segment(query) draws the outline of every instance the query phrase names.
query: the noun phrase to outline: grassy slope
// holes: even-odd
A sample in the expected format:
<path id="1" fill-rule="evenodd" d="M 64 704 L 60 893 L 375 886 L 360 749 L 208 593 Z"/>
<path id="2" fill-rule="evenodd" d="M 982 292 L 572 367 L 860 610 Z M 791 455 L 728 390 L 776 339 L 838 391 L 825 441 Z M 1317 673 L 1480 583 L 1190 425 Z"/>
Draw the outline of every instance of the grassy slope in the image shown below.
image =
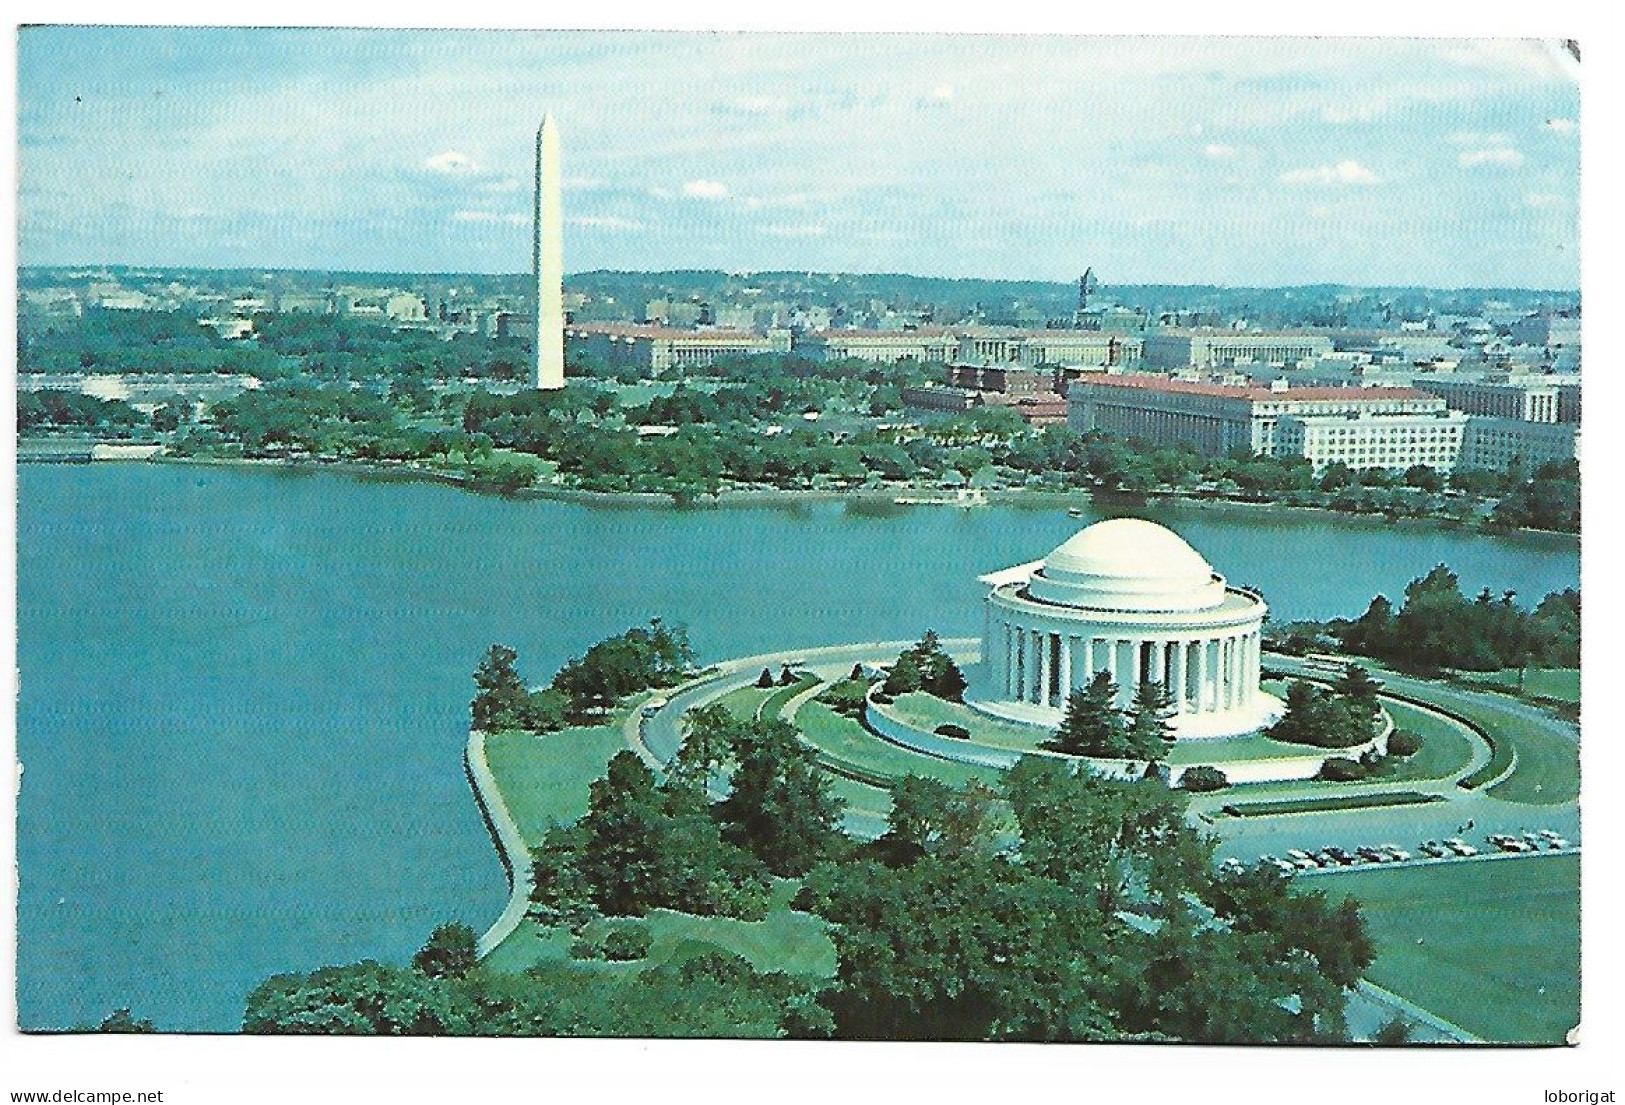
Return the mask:
<path id="1" fill-rule="evenodd" d="M 504 800 L 527 842 L 535 847 L 551 825 L 574 821 L 587 811 L 589 784 L 604 775 L 610 757 L 627 747 L 618 725 L 567 729 L 540 737 L 520 732 L 497 733 L 487 737 L 487 757 Z"/>
<path id="2" fill-rule="evenodd" d="M 1473 740 L 1448 721 L 1401 703 L 1389 702 L 1387 707 L 1396 727 L 1416 733 L 1422 740 L 1422 750 L 1405 760 L 1391 763 L 1373 778 L 1385 780 L 1424 780 L 1453 776 L 1472 762 Z"/>
<path id="3" fill-rule="evenodd" d="M 633 970 L 669 959 L 684 941 L 700 941 L 746 957 L 760 970 L 833 978 L 836 966 L 836 951 L 825 931 L 825 923 L 815 915 L 777 908 L 761 921 L 746 921 L 723 917 L 705 917 L 659 910 L 644 919 L 654 943 L 647 960 L 630 964 L 593 963 L 605 970 Z M 487 966 L 500 972 L 518 972 L 539 962 L 568 960 L 574 938 L 563 928 L 547 929 L 527 920 L 486 959 Z M 594 921 L 584 930 L 589 936 L 602 928 L 626 923 L 624 919 Z"/>
<path id="4" fill-rule="evenodd" d="M 487 738 L 487 756 L 502 795 L 528 843 L 537 844 L 551 825 L 576 820 L 587 810 L 589 785 L 604 774 L 609 758 L 626 747 L 619 725 L 565 730 L 542 737 L 517 732 L 494 734 Z M 819 918 L 787 908 L 796 886 L 781 881 L 776 887 L 774 910 L 764 920 L 754 922 L 659 911 L 647 918 L 654 944 L 650 960 L 663 961 L 683 941 L 698 940 L 741 954 L 762 969 L 823 976 L 833 976 L 836 955 Z M 567 931 L 546 928 L 527 920 L 485 960 L 494 970 L 514 972 L 546 959 L 567 959 L 573 938 Z M 604 970 L 634 970 L 645 964 L 602 964 Z M 863 808 L 876 808 L 871 800 Z"/>
<path id="5" fill-rule="evenodd" d="M 1348 894 L 1359 900 L 1379 951 L 1367 978 L 1486 1039 L 1501 1042 L 1560 1042 L 1579 1017 L 1579 857 L 1566 856 L 1454 864 L 1408 869 L 1358 871 L 1305 882 L 1336 900 Z"/>
<path id="6" fill-rule="evenodd" d="M 934 777 L 953 786 L 960 786 L 973 778 L 997 786 L 1003 772 L 944 760 L 911 751 L 882 740 L 866 730 L 856 721 L 838 714 L 822 703 L 814 701 L 803 706 L 796 716 L 796 724 L 805 739 L 834 760 L 876 774 L 899 779 L 910 774 Z"/>
<path id="7" fill-rule="evenodd" d="M 1573 668 L 1530 669 L 1525 672 L 1524 695 L 1543 697 L 1576 704 L 1580 702 L 1581 689 L 1580 670 Z M 1460 677 L 1463 681 L 1515 694 L 1518 688 L 1518 672 L 1513 668 L 1492 673 L 1477 673 Z"/>
<path id="8" fill-rule="evenodd" d="M 962 704 L 950 702 L 925 692 L 911 692 L 897 697 L 891 708 L 902 719 L 915 727 L 931 733 L 941 724 L 958 724 L 969 730 L 976 741 L 1003 748 L 1030 750 L 1036 748 L 1053 734 L 1032 727 L 1024 726 L 990 717 Z"/>

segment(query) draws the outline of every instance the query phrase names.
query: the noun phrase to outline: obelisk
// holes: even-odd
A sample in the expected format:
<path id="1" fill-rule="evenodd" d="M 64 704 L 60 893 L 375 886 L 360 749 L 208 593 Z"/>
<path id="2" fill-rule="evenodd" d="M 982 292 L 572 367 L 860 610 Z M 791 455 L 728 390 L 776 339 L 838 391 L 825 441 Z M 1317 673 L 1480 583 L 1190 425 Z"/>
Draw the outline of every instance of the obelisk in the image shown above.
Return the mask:
<path id="1" fill-rule="evenodd" d="M 535 196 L 533 219 L 533 272 L 535 279 L 535 316 L 533 386 L 543 391 L 564 388 L 564 342 L 562 210 L 559 132 L 550 112 L 543 118 L 536 139 Z"/>

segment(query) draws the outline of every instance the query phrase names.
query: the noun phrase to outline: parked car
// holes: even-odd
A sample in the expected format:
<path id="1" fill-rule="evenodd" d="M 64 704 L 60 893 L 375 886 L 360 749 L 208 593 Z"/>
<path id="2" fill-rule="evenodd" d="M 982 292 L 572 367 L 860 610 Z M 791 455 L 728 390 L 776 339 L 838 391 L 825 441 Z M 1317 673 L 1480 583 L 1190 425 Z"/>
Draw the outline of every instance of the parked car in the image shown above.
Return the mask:
<path id="1" fill-rule="evenodd" d="M 1457 836 L 1445 840 L 1443 844 L 1458 856 L 1471 856 L 1479 854 L 1479 850 L 1474 846 L 1467 843 Z"/>
<path id="2" fill-rule="evenodd" d="M 1389 857 L 1383 852 L 1373 847 L 1366 846 L 1358 848 L 1356 853 L 1358 857 L 1372 863 L 1379 863 L 1387 861 Z"/>
<path id="3" fill-rule="evenodd" d="M 1379 849 L 1386 854 L 1389 859 L 1398 862 L 1408 861 L 1412 858 L 1411 853 L 1393 844 L 1379 845 Z"/>
<path id="4" fill-rule="evenodd" d="M 1570 842 L 1565 838 L 1555 835 L 1546 838 L 1547 845 L 1550 849 L 1555 850 L 1567 849 L 1571 846 Z"/>
<path id="5" fill-rule="evenodd" d="M 1452 855 L 1451 850 L 1444 845 L 1435 840 L 1430 839 L 1420 846 L 1420 850 L 1427 855 L 1436 858 L 1443 858 Z"/>
<path id="6" fill-rule="evenodd" d="M 1315 869 L 1319 867 L 1319 863 L 1307 853 L 1298 849 L 1289 849 L 1284 857 L 1294 864 L 1299 870 Z"/>
<path id="7" fill-rule="evenodd" d="M 1287 860 L 1276 858 L 1270 862 L 1282 876 L 1292 876 L 1296 874 L 1298 869 L 1294 864 Z"/>

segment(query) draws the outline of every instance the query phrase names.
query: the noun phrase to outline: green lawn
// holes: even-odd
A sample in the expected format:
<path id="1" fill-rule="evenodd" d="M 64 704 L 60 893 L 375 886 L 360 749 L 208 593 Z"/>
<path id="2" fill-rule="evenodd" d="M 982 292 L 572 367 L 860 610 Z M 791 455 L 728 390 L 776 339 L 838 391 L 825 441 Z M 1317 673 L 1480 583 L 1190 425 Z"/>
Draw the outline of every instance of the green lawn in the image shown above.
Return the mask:
<path id="1" fill-rule="evenodd" d="M 1028 751 L 1036 748 L 1054 734 L 1043 730 L 990 717 L 961 703 L 951 702 L 925 692 L 911 692 L 897 697 L 890 708 L 895 715 L 911 726 L 931 733 L 942 724 L 954 724 L 962 726 L 970 732 L 973 740 L 993 746 Z"/>
<path id="2" fill-rule="evenodd" d="M 1574 704 L 1580 703 L 1581 685 L 1580 670 L 1575 668 L 1527 669 L 1524 675 L 1523 694 L 1530 697 L 1541 697 Z M 1519 679 L 1517 669 L 1506 669 L 1498 672 L 1461 674 L 1461 681 L 1509 693 L 1518 693 Z"/>
<path id="3" fill-rule="evenodd" d="M 1366 978 L 1487 1040 L 1510 1043 L 1559 1043 L 1579 1019 L 1580 919 L 1578 855 L 1434 865 L 1420 868 L 1354 871 L 1321 879 L 1304 880 L 1300 885 L 1326 891 L 1335 901 L 1348 894 L 1359 900 L 1379 953 Z"/>
<path id="4" fill-rule="evenodd" d="M 795 722 L 803 737 L 835 765 L 850 768 L 864 775 L 898 779 L 910 774 L 930 776 L 957 787 L 975 778 L 997 787 L 1002 772 L 945 760 L 915 752 L 882 740 L 866 730 L 856 721 L 838 714 L 821 702 L 813 701 L 804 705 L 796 715 Z"/>
<path id="5" fill-rule="evenodd" d="M 1516 754 L 1516 766 L 1511 775 L 1488 791 L 1502 800 L 1537 805 L 1558 805 L 1576 799 L 1579 789 L 1579 762 L 1577 742 L 1508 710 L 1441 689 L 1429 688 L 1425 691 L 1408 688 L 1405 693 L 1466 717 L 1484 730 L 1496 750 L 1491 764 L 1468 780 L 1474 786 L 1482 785 L 1502 773 Z"/>
<path id="6" fill-rule="evenodd" d="M 753 684 L 738 688 L 725 694 L 715 701 L 736 718 L 747 720 L 754 718 L 762 704 L 774 691 L 760 688 Z"/>
<path id="7" fill-rule="evenodd" d="M 1502 782 L 1490 787 L 1487 793 L 1507 801 L 1541 805 L 1563 803 L 1577 798 L 1579 787 L 1578 744 L 1559 735 L 1531 729 L 1524 732 L 1517 740 L 1517 765 L 1512 775 Z"/>
<path id="8" fill-rule="evenodd" d="M 543 736 L 520 732 L 495 733 L 486 738 L 487 758 L 504 800 L 527 843 L 535 847 L 551 825 L 574 821 L 587 811 L 589 784 L 605 774 L 610 757 L 628 748 L 619 725 L 567 729 Z"/>
<path id="9" fill-rule="evenodd" d="M 765 719 L 776 718 L 790 699 L 806 691 L 821 682 L 816 676 L 802 675 L 791 685 L 779 687 L 768 696 L 760 706 L 760 716 Z"/>
<path id="10" fill-rule="evenodd" d="M 1233 737 L 1176 741 L 1167 758 L 1170 765 L 1186 765 L 1196 763 L 1216 763 L 1220 761 L 1243 761 L 1337 755 L 1338 751 L 1272 740 L 1257 733 Z"/>
<path id="11" fill-rule="evenodd" d="M 1422 739 L 1422 747 L 1415 755 L 1403 760 L 1389 759 L 1372 776 L 1373 780 L 1413 781 L 1451 777 L 1464 769 L 1472 761 L 1474 741 L 1455 724 L 1448 720 L 1406 704 L 1389 701 L 1386 706 L 1397 728 L 1411 730 Z"/>
<path id="12" fill-rule="evenodd" d="M 830 978 L 836 970 L 836 954 L 821 917 L 778 907 L 758 922 L 724 917 L 705 917 L 663 910 L 652 911 L 644 920 L 654 942 L 648 959 L 626 964 L 591 961 L 596 969 L 631 971 L 669 959 L 682 943 L 695 940 L 743 956 L 761 971 Z M 568 960 L 574 938 L 565 927 L 544 927 L 528 919 L 483 961 L 488 969 L 515 974 L 539 962 Z M 626 918 L 594 920 L 584 931 L 589 936 L 602 928 L 628 923 Z"/>

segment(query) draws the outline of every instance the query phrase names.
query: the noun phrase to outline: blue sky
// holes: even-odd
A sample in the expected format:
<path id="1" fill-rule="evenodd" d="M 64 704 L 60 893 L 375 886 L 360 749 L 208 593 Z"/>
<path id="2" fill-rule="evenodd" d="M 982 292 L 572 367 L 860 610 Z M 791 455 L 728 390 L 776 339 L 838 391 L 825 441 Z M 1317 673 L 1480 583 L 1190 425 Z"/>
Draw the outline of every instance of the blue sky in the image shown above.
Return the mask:
<path id="1" fill-rule="evenodd" d="M 516 272 L 528 266 L 529 157 L 540 112 L 552 109 L 563 134 L 567 267 L 845 270 L 1068 280 L 1089 263 L 1107 284 L 1151 282 L 1578 286 L 1579 108 L 1576 67 L 1550 44 L 1521 41 L 985 36 L 83 28 L 29 28 L 19 41 L 19 260 L 25 264 L 93 263 Z"/>

